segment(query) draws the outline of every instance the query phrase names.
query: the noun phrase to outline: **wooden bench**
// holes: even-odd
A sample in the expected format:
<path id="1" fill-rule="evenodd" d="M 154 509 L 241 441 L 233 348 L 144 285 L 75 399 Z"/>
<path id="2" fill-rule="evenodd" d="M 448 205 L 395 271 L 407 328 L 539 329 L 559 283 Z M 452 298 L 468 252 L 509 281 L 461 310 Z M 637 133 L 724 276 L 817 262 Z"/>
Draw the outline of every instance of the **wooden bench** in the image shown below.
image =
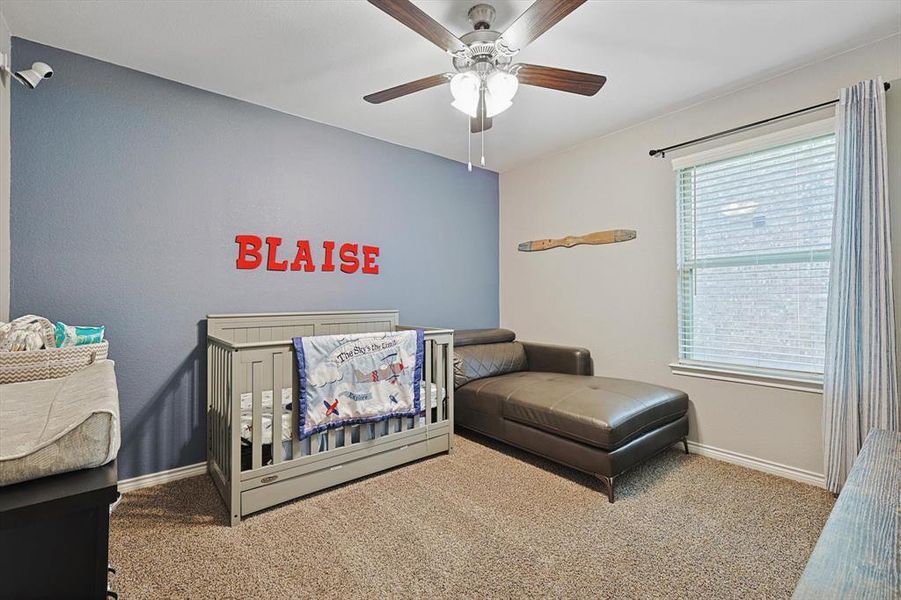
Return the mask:
<path id="1" fill-rule="evenodd" d="M 873 599 L 895 599 L 901 597 L 901 576 L 899 572 L 899 523 L 901 496 L 901 433 L 873 429 L 866 439 L 793 595 L 795 600 L 836 598 Z"/>

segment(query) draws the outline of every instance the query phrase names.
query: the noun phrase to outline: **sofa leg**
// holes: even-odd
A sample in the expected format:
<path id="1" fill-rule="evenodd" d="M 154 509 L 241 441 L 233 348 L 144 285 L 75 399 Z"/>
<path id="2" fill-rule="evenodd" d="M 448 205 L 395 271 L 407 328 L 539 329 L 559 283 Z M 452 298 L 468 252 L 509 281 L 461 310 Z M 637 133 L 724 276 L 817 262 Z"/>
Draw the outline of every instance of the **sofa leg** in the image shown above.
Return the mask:
<path id="1" fill-rule="evenodd" d="M 609 503 L 614 503 L 614 477 L 608 477 L 603 475 L 597 474 L 597 478 L 601 480 L 604 484 L 608 498 Z"/>
<path id="2" fill-rule="evenodd" d="M 685 454 L 689 454 L 689 449 L 687 439 L 687 437 L 683 437 L 682 440 L 683 445 Z"/>

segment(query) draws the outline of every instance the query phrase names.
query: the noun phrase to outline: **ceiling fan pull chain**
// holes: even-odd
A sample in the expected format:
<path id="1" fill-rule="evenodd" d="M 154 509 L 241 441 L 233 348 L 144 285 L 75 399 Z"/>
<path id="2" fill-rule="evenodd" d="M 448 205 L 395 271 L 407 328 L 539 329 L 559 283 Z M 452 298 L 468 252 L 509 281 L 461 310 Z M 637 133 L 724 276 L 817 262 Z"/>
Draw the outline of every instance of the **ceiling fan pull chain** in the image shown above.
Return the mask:
<path id="1" fill-rule="evenodd" d="M 471 129 L 470 124 L 468 116 L 466 120 L 467 138 L 467 155 L 468 160 L 467 165 L 468 171 L 471 172 L 472 170 L 471 155 Z"/>
<path id="2" fill-rule="evenodd" d="M 481 161 L 481 166 L 485 167 L 485 151 L 484 147 L 485 141 L 484 115 L 484 109 L 481 115 L 482 126 L 482 130 L 480 135 L 481 139 L 481 156 L 480 163 Z"/>

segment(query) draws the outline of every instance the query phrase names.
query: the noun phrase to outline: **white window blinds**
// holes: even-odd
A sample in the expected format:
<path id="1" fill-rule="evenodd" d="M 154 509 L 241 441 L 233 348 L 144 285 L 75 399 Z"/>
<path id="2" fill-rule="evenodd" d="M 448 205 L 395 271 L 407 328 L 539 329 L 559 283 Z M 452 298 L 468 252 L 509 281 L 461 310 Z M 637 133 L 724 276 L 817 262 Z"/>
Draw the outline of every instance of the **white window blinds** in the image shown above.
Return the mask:
<path id="1" fill-rule="evenodd" d="M 679 240 L 679 336 L 680 362 L 724 365 L 819 374 L 823 371 L 825 344 L 825 322 L 835 180 L 835 145 L 832 133 L 813 137 L 677 169 Z"/>

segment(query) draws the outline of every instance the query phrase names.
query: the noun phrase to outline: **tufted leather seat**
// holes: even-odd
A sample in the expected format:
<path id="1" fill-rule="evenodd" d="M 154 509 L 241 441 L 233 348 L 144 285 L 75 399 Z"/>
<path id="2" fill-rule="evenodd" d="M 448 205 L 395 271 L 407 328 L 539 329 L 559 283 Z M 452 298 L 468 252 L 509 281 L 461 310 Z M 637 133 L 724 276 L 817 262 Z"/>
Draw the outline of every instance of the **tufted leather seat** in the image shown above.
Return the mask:
<path id="1" fill-rule="evenodd" d="M 620 447 L 643 434 L 684 415 L 688 408 L 688 397 L 684 392 L 631 380 L 540 372 L 524 371 L 497 376 L 472 382 L 457 391 L 457 402 L 464 402 L 470 409 L 497 415 L 566 438 L 607 450 L 613 450 Z"/>

